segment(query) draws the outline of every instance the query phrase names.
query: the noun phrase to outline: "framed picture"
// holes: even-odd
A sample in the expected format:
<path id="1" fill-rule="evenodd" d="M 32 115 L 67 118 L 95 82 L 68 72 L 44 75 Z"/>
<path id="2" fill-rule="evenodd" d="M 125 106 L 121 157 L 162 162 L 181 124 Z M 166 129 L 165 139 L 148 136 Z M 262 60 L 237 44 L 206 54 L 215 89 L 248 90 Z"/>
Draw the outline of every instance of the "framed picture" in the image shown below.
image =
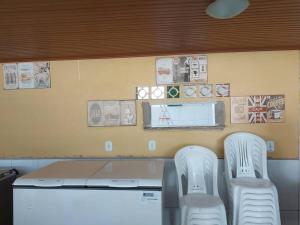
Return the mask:
<path id="1" fill-rule="evenodd" d="M 137 121 L 136 114 L 136 102 L 131 100 L 129 101 L 120 101 L 120 105 L 121 125 L 124 126 L 132 125 L 136 125 L 136 119 Z"/>
<path id="2" fill-rule="evenodd" d="M 35 87 L 35 83 L 33 71 L 33 63 L 19 63 L 18 65 L 18 69 L 19 87 L 20 89 L 24 89 L 33 88 Z"/>
<path id="3" fill-rule="evenodd" d="M 285 116 L 285 96 L 283 95 L 270 95 L 269 98 L 267 105 L 268 109 L 267 116 L 267 121 L 270 122 L 284 122 Z"/>
<path id="4" fill-rule="evenodd" d="M 165 97 L 165 87 L 163 86 L 152 86 L 151 89 L 151 99 L 164 99 Z"/>
<path id="5" fill-rule="evenodd" d="M 117 126 L 131 126 L 136 125 L 136 104 L 135 100 L 123 100 L 109 101 L 105 100 L 103 101 L 88 101 L 88 127 L 94 127 Z"/>
<path id="6" fill-rule="evenodd" d="M 173 58 L 158 58 L 156 61 L 156 75 L 157 85 L 172 84 L 173 82 Z"/>
<path id="7" fill-rule="evenodd" d="M 199 87 L 199 97 L 212 97 L 212 95 L 213 85 L 209 84 L 200 84 Z"/>
<path id="8" fill-rule="evenodd" d="M 141 86 L 139 87 L 137 87 L 136 90 L 136 99 L 141 100 L 146 100 L 150 98 L 150 89 L 149 87 Z"/>
<path id="9" fill-rule="evenodd" d="M 216 84 L 215 87 L 215 96 L 218 97 L 229 97 L 230 95 L 230 84 Z"/>
<path id="10" fill-rule="evenodd" d="M 3 73 L 4 89 L 8 90 L 11 89 L 17 89 L 19 88 L 18 71 L 18 67 L 16 63 L 10 63 L 8 64 L 3 64 Z"/>
<path id="11" fill-rule="evenodd" d="M 34 62 L 33 64 L 33 68 L 34 86 L 36 88 L 50 88 L 50 62 Z"/>
<path id="12" fill-rule="evenodd" d="M 120 122 L 121 118 L 120 113 L 120 102 L 118 101 L 104 101 L 102 102 L 103 106 L 103 112 L 104 122 L 104 126 L 120 126 Z"/>
<path id="13" fill-rule="evenodd" d="M 167 89 L 167 98 L 180 98 L 180 86 L 168 86 Z"/>
<path id="14" fill-rule="evenodd" d="M 248 97 L 231 97 L 231 123 L 248 123 Z"/>
<path id="15" fill-rule="evenodd" d="M 4 89 L 21 89 L 42 88 L 50 88 L 50 82 L 51 84 L 50 75 L 50 61 L 43 61 L 41 62 L 36 62 L 16 63 L 4 64 L 3 67 L 4 85 Z"/>
<path id="16" fill-rule="evenodd" d="M 104 114 L 103 101 L 88 101 L 88 126 L 104 126 Z"/>
<path id="17" fill-rule="evenodd" d="M 191 82 L 192 83 L 207 83 L 208 79 L 207 65 L 208 63 L 207 56 L 203 55 L 194 55 L 190 56 L 178 56 L 174 57 L 156 58 L 156 81 L 157 85 L 170 85 L 174 84 Z"/>
<path id="18" fill-rule="evenodd" d="M 256 124 L 265 123 L 280 122 L 284 122 L 285 106 L 285 99 L 284 95 L 252 95 L 254 96 L 238 97 L 231 97 L 231 123 L 247 123 Z"/>
<path id="19" fill-rule="evenodd" d="M 195 85 L 183 85 L 182 89 L 184 99 L 185 98 L 196 98 L 197 96 L 197 86 Z"/>
<path id="20" fill-rule="evenodd" d="M 190 82 L 196 82 L 207 83 L 208 79 L 207 72 L 207 56 L 191 56 L 190 59 Z"/>
<path id="21" fill-rule="evenodd" d="M 173 63 L 174 72 L 173 79 L 173 83 L 179 83 L 186 82 L 190 82 L 190 57 L 185 56 L 181 56 L 179 57 L 175 57 Z"/>

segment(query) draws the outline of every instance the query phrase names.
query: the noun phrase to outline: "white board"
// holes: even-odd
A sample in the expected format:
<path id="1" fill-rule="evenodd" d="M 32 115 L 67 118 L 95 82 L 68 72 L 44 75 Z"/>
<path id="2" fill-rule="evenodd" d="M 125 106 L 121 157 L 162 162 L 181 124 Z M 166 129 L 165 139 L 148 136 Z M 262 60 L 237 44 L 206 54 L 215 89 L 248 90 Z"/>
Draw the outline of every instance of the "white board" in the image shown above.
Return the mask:
<path id="1" fill-rule="evenodd" d="M 206 102 L 204 103 L 187 103 L 175 105 L 151 105 L 151 128 L 175 127 L 183 127 L 212 126 L 216 126 L 215 117 L 215 102 Z"/>

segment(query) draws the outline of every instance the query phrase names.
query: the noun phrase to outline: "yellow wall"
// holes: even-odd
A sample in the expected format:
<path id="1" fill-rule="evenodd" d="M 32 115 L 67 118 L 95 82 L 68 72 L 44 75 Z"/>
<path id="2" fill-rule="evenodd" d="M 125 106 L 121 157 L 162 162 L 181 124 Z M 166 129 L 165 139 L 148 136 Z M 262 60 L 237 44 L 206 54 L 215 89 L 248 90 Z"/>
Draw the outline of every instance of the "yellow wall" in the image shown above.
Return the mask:
<path id="1" fill-rule="evenodd" d="M 276 158 L 294 158 L 298 156 L 298 90 L 299 58 L 298 51 L 282 51 L 278 52 L 264 52 L 208 54 L 209 66 L 209 83 L 231 82 L 231 96 L 253 95 L 286 94 L 286 123 L 253 125 L 247 124 L 230 124 L 230 98 L 222 98 L 226 103 L 226 128 L 222 131 L 182 130 L 160 131 L 144 131 L 142 124 L 142 111 L 140 102 L 137 106 L 138 116 L 138 125 L 134 127 L 99 127 L 93 128 L 87 127 L 87 100 L 135 99 L 135 87 L 141 85 L 155 85 L 155 57 L 70 61 L 57 61 L 51 62 L 51 89 L 16 90 L 6 91 L 0 88 L 0 103 L 1 107 L 0 126 L 0 157 L 76 157 L 81 156 L 86 157 L 139 156 L 161 156 L 172 157 L 177 150 L 184 145 L 193 144 L 203 145 L 215 150 L 219 156 L 223 158 L 223 141 L 225 136 L 236 131 L 247 131 L 254 132 L 266 139 L 274 140 L 276 145 L 276 151 L 269 156 Z M 157 152 L 147 152 L 147 143 L 148 139 L 155 139 L 157 143 Z M 104 140 L 113 140 L 113 152 L 109 153 L 104 151 Z M 0 69 L 0 75 L 2 78 L 2 69 Z M 3 87 L 1 78 L 0 87 Z"/>

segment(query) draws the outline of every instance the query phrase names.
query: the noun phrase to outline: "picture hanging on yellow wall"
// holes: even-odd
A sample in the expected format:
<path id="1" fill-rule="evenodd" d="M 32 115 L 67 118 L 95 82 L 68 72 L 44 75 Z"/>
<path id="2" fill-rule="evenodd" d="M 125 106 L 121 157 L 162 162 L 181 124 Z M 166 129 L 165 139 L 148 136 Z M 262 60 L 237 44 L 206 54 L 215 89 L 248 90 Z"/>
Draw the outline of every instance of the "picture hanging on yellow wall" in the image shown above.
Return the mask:
<path id="1" fill-rule="evenodd" d="M 50 76 L 50 61 L 44 61 L 42 62 L 36 62 L 16 63 L 4 64 L 3 67 L 4 85 L 4 89 L 17 89 L 46 88 L 50 88 L 51 83 Z"/>
<path id="2" fill-rule="evenodd" d="M 136 104 L 134 100 L 122 101 L 116 100 L 118 101 L 88 101 L 88 127 L 95 127 L 116 126 L 131 126 L 136 125 Z"/>
<path id="3" fill-rule="evenodd" d="M 196 98 L 197 96 L 197 86 L 195 85 L 184 85 L 182 89 L 183 89 L 183 97 L 186 98 Z"/>
<path id="4" fill-rule="evenodd" d="M 207 83 L 207 56 L 191 56 L 189 60 L 190 68 L 190 82 L 202 82 Z"/>
<path id="5" fill-rule="evenodd" d="M 121 114 L 120 112 L 121 118 L 121 125 L 136 125 L 136 105 L 135 101 L 120 101 L 120 108 Z"/>
<path id="6" fill-rule="evenodd" d="M 165 87 L 163 86 L 152 86 L 151 89 L 151 99 L 164 99 L 165 97 Z"/>
<path id="7" fill-rule="evenodd" d="M 50 88 L 50 62 L 31 62 L 27 63 L 18 63 L 18 67 L 19 87 L 20 89 L 33 88 Z"/>
<path id="8" fill-rule="evenodd" d="M 179 56 L 181 57 L 177 57 L 173 58 L 173 68 L 174 72 L 173 83 L 179 83 L 186 82 L 190 82 L 190 71 L 191 73 L 190 66 L 190 57 L 184 56 Z"/>
<path id="9" fill-rule="evenodd" d="M 213 87 L 212 89 L 212 84 L 201 84 L 203 85 L 199 85 L 199 97 L 212 97 L 212 93 Z"/>
<path id="10" fill-rule="evenodd" d="M 208 79 L 207 66 L 207 56 L 203 55 L 195 55 L 191 56 L 180 56 L 174 57 L 156 58 L 156 81 L 157 85 L 163 85 L 192 82 L 193 83 L 207 83 Z"/>
<path id="11" fill-rule="evenodd" d="M 248 123 L 248 112 L 247 97 L 231 97 L 231 123 Z"/>
<path id="12" fill-rule="evenodd" d="M 167 98 L 180 98 L 180 86 L 168 86 L 167 89 Z"/>
<path id="13" fill-rule="evenodd" d="M 230 95 L 230 84 L 216 84 L 215 87 L 215 93 L 216 91 L 215 96 L 218 97 L 229 97 Z"/>
<path id="14" fill-rule="evenodd" d="M 257 96 L 237 97 L 231 97 L 231 123 L 249 123 L 254 124 L 261 123 L 284 122 L 285 104 L 285 99 L 284 95 L 255 95 Z"/>
<path id="15" fill-rule="evenodd" d="M 156 75 L 157 85 L 172 84 L 173 82 L 173 58 L 158 58 L 156 61 Z"/>
<path id="16" fill-rule="evenodd" d="M 101 101 L 89 101 L 88 104 L 88 126 L 104 126 L 103 108 L 103 102 Z"/>
<path id="17" fill-rule="evenodd" d="M 104 126 L 119 126 L 121 117 L 120 114 L 120 102 L 118 101 L 104 101 L 102 102 L 103 108 L 103 120 Z"/>
<path id="18" fill-rule="evenodd" d="M 34 63 L 33 64 L 33 68 L 34 84 L 34 88 L 50 88 L 50 62 L 36 62 Z"/>
<path id="19" fill-rule="evenodd" d="M 35 83 L 34 82 L 33 64 L 34 63 L 19 63 L 18 65 L 18 69 L 19 87 L 21 89 L 34 88 Z"/>
<path id="20" fill-rule="evenodd" d="M 284 122 L 285 106 L 285 99 L 284 95 L 270 95 L 269 98 L 267 105 L 268 105 L 268 113 L 267 117 L 269 122 Z"/>
<path id="21" fill-rule="evenodd" d="M 18 89 L 18 68 L 16 63 L 11 63 L 7 64 L 4 64 L 3 67 L 3 73 L 4 89 L 8 90 L 11 89 Z"/>
<path id="22" fill-rule="evenodd" d="M 150 98 L 150 89 L 149 87 L 139 86 L 141 87 L 137 87 L 136 90 L 136 99 L 141 100 L 143 100 L 147 99 L 146 100 Z"/>

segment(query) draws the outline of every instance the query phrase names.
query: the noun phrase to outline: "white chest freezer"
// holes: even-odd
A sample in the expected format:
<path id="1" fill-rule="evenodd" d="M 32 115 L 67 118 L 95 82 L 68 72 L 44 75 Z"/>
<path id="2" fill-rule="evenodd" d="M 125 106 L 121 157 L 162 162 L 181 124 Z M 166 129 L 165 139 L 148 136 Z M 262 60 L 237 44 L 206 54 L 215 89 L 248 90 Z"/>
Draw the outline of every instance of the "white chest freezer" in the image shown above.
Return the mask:
<path id="1" fill-rule="evenodd" d="M 162 192 L 164 165 L 163 160 L 119 160 L 106 162 L 102 161 L 84 161 L 68 161 L 55 163 L 42 169 L 17 179 L 14 184 L 14 225 L 162 225 L 163 210 L 162 197 Z"/>

